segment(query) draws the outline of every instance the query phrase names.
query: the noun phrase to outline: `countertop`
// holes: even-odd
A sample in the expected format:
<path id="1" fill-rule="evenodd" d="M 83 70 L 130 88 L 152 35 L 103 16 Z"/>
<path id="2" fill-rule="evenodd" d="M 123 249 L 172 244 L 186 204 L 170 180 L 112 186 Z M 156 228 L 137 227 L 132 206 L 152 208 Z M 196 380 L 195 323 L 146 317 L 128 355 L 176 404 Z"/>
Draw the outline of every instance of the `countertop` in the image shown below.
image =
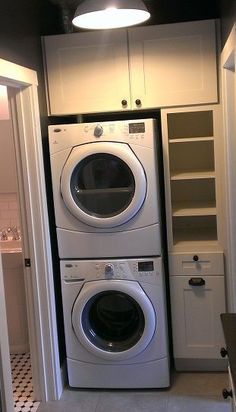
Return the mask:
<path id="1" fill-rule="evenodd" d="M 228 354 L 229 363 L 231 371 L 234 386 L 236 389 L 236 314 L 232 313 L 224 313 L 226 314 L 221 314 L 221 320 L 225 337 L 226 347 Z"/>

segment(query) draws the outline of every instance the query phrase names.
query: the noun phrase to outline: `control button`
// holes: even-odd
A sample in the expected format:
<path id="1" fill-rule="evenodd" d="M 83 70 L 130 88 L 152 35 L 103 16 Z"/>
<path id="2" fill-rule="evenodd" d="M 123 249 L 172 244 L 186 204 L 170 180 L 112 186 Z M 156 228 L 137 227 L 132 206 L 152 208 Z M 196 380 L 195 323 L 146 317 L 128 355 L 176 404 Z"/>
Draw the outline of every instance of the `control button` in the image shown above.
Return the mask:
<path id="1" fill-rule="evenodd" d="M 101 125 L 97 125 L 94 130 L 94 136 L 96 137 L 98 137 L 102 136 L 103 133 L 103 129 Z"/>
<path id="2" fill-rule="evenodd" d="M 114 268 L 112 264 L 108 264 L 106 265 L 105 266 L 105 276 L 113 276 L 114 274 Z"/>

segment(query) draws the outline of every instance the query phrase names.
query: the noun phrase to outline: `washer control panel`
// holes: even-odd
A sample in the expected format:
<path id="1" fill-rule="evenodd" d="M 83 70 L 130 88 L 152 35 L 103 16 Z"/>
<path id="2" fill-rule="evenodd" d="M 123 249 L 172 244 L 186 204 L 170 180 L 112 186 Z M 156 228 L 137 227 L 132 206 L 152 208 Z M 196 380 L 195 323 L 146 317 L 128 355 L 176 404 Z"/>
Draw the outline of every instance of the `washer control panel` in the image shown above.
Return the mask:
<path id="1" fill-rule="evenodd" d="M 71 282 L 78 281 L 87 281 L 107 279 L 117 279 L 134 280 L 142 282 L 154 283 L 156 284 L 162 273 L 162 260 L 161 256 L 156 258 L 149 258 L 122 260 L 96 260 L 92 261 L 64 260 L 60 262 L 61 270 L 61 278 L 65 281 Z"/>

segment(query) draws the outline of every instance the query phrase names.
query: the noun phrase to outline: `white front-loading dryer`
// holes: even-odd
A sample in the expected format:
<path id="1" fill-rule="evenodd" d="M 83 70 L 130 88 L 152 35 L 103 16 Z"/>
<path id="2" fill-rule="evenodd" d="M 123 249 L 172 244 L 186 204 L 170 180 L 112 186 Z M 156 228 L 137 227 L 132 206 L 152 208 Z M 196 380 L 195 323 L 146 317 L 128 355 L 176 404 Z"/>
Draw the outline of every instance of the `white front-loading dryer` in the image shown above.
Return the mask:
<path id="1" fill-rule="evenodd" d="M 165 290 L 161 257 L 123 260 L 97 260 L 91 261 L 69 260 L 61 261 L 61 277 L 64 321 L 66 342 L 67 364 L 69 383 L 71 387 L 109 388 L 160 388 L 169 386 L 169 367 L 165 297 Z"/>
<path id="2" fill-rule="evenodd" d="M 156 133 L 155 122 L 152 118 L 143 120 L 121 121 L 95 123 L 59 125 L 49 127 L 50 156 L 51 163 L 54 203 L 59 253 L 60 258 L 114 257 L 157 255 L 161 255 L 159 180 L 156 147 Z"/>

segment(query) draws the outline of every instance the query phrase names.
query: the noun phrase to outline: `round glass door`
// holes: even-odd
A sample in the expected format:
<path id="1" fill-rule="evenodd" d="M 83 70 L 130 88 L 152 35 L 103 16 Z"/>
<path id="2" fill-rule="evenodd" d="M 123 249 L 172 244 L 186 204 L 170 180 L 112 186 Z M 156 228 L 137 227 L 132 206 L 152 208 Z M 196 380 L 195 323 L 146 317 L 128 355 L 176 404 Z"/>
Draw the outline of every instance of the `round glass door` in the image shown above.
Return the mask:
<path id="1" fill-rule="evenodd" d="M 135 300 L 125 293 L 111 290 L 109 291 L 102 292 L 91 298 L 86 304 L 82 314 L 82 325 L 84 332 L 93 345 L 103 350 L 113 352 L 119 352 L 127 350 L 133 347 L 138 342 L 142 335 L 144 330 L 145 322 L 143 313 L 139 305 Z"/>
<path id="2" fill-rule="evenodd" d="M 94 216 L 104 218 L 114 216 L 123 212 L 131 202 L 135 192 L 135 181 L 132 171 L 126 163 L 118 157 L 111 154 L 100 153 L 91 155 L 82 160 L 74 169 L 71 178 L 71 192 L 74 200 L 78 207 L 88 214 Z"/>
<path id="3" fill-rule="evenodd" d="M 84 223 L 95 227 L 106 228 L 118 226 L 128 221 L 139 211 L 143 204 L 146 196 L 147 187 L 146 178 L 142 165 L 128 145 L 123 143 L 100 142 L 96 143 L 86 144 L 73 148 L 68 158 L 62 171 L 61 180 L 61 192 L 63 200 L 67 208 L 73 215 Z"/>
<path id="4" fill-rule="evenodd" d="M 154 333 L 157 325 L 157 318 L 152 304 L 148 297 L 138 282 L 130 281 L 109 279 L 109 281 L 104 280 L 92 281 L 85 283 L 75 301 L 72 311 L 72 324 L 75 335 L 80 342 L 88 351 L 101 358 L 105 359 L 120 360 L 127 359 L 136 355 L 144 350 L 152 339 Z"/>

